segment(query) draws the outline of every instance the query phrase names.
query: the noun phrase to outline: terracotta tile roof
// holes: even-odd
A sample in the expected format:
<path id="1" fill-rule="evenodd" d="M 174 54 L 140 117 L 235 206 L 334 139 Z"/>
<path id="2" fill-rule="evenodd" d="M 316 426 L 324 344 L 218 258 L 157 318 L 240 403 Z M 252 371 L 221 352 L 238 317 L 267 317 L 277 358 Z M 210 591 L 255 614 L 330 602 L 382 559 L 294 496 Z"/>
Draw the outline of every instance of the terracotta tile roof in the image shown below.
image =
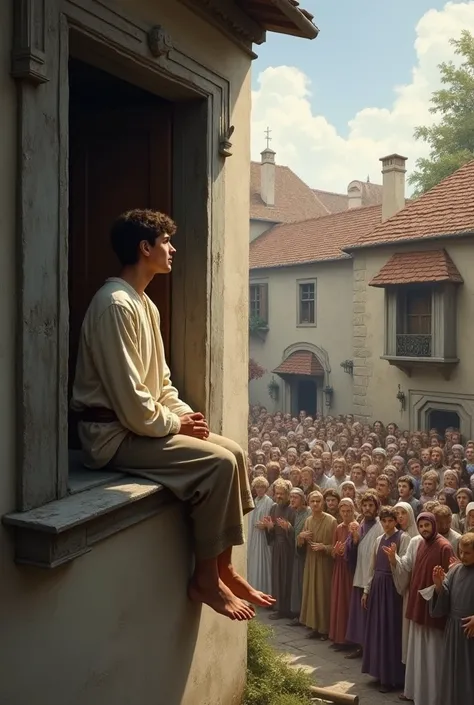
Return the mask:
<path id="1" fill-rule="evenodd" d="M 281 33 L 312 39 L 318 35 L 319 31 L 313 21 L 314 17 L 310 12 L 299 7 L 299 2 L 296 0 L 236 0 L 237 4 L 266 30 Z"/>
<path id="2" fill-rule="evenodd" d="M 324 370 L 320 362 L 314 354 L 308 351 L 302 350 L 294 352 L 287 357 L 273 372 L 279 375 L 298 375 L 317 376 L 324 375 Z"/>
<path id="3" fill-rule="evenodd" d="M 313 189 L 313 191 L 321 202 L 326 206 L 330 213 L 337 213 L 349 209 L 349 198 L 348 194 L 342 194 L 330 192 L 318 189 Z M 382 185 L 374 184 L 370 182 L 356 181 L 352 181 L 350 185 L 354 184 L 358 185 L 361 190 L 362 200 L 362 206 L 378 205 L 382 203 L 383 191 Z"/>
<path id="4" fill-rule="evenodd" d="M 375 277 L 370 282 L 369 286 L 380 287 L 401 284 L 427 283 L 444 282 L 463 283 L 463 278 L 446 250 L 437 250 L 400 253 L 394 254 Z"/>
<path id="5" fill-rule="evenodd" d="M 290 169 L 285 166 L 275 165 L 275 206 L 267 206 L 263 201 L 260 194 L 260 174 L 261 164 L 257 162 L 251 162 L 250 194 L 250 218 L 267 220 L 277 223 L 286 223 L 326 215 L 330 212 L 314 193 L 310 187 L 306 184 Z"/>
<path id="6" fill-rule="evenodd" d="M 356 238 L 371 232 L 381 220 L 381 205 L 376 206 L 356 208 L 318 218 L 295 223 L 276 226 L 250 243 L 250 269 L 268 268 L 328 260 L 342 259 L 350 257 L 341 250 Z"/>
<path id="7" fill-rule="evenodd" d="M 474 234 L 474 161 L 470 161 L 429 191 L 411 202 L 402 210 L 385 222 L 381 224 L 372 231 L 352 240 L 353 245 L 347 246 L 348 250 L 352 248 L 374 246 L 398 242 L 444 236 L 453 236 L 463 234 Z"/>

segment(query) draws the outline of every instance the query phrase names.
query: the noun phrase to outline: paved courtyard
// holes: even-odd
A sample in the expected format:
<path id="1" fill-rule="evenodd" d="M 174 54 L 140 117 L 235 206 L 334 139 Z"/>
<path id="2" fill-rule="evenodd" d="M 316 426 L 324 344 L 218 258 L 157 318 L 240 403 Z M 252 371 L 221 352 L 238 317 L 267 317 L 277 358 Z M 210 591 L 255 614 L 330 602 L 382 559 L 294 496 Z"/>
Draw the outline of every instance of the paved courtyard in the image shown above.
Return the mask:
<path id="1" fill-rule="evenodd" d="M 361 705 L 384 705 L 390 703 L 400 703 L 397 693 L 382 694 L 378 692 L 378 688 L 374 683 L 373 679 L 368 676 L 361 674 L 361 659 L 346 660 L 343 653 L 334 652 L 329 646 L 330 642 L 321 642 L 305 638 L 308 631 L 303 627 L 291 627 L 287 625 L 289 620 L 280 620 L 272 621 L 268 619 L 269 612 L 259 611 L 258 619 L 274 630 L 274 646 L 288 655 L 292 664 L 306 668 L 312 673 L 316 685 L 323 687 L 331 687 L 341 692 L 359 695 Z"/>

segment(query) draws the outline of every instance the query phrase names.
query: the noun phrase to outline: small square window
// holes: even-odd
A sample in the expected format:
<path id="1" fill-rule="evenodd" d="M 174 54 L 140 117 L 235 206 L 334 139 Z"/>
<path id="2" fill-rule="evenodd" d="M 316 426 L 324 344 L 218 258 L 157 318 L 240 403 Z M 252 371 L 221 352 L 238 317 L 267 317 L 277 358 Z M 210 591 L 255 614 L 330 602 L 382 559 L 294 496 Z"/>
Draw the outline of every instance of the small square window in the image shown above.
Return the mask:
<path id="1" fill-rule="evenodd" d="M 250 318 L 257 319 L 266 324 L 268 324 L 268 284 L 250 284 L 249 299 L 249 314 Z"/>

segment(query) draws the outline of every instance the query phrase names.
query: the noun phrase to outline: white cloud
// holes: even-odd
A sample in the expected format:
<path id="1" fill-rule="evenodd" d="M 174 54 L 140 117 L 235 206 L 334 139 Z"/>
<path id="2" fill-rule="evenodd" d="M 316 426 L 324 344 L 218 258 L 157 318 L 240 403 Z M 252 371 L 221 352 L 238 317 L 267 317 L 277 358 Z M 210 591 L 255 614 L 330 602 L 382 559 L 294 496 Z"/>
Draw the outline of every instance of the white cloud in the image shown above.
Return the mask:
<path id="1" fill-rule="evenodd" d="M 417 24 L 415 46 L 417 61 L 412 70 L 412 79 L 409 84 L 394 87 L 394 99 L 391 108 L 367 107 L 357 113 L 348 123 L 348 137 L 342 137 L 323 115 L 313 114 L 310 101 L 311 81 L 298 67 L 286 66 L 270 67 L 259 75 L 259 89 L 253 92 L 252 129 L 252 157 L 259 161 L 264 130 L 270 125 L 278 163 L 287 165 L 312 187 L 344 192 L 352 179 L 364 179 L 368 173 L 374 182 L 380 182 L 379 158 L 393 152 L 400 153 L 409 158 L 408 169 L 413 169 L 415 160 L 427 154 L 427 146 L 413 139 L 414 128 L 418 125 L 431 124 L 435 118 L 429 113 L 430 95 L 440 86 L 438 64 L 443 61 L 455 59 L 453 48 L 449 43 L 449 37 L 458 37 L 464 28 L 474 32 L 474 2 L 448 2 L 442 10 L 429 10 Z"/>

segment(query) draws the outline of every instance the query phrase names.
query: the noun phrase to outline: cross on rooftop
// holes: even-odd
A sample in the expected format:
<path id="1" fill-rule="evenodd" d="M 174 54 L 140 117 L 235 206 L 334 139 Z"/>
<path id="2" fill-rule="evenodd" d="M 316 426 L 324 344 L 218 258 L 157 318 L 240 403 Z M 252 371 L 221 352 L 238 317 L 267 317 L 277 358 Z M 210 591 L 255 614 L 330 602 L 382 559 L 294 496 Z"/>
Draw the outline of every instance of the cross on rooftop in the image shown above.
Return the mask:
<path id="1" fill-rule="evenodd" d="M 270 147 L 270 143 L 272 140 L 272 138 L 270 136 L 272 131 L 268 126 L 267 129 L 265 132 L 265 136 L 267 143 L 267 149 L 271 148 Z"/>

